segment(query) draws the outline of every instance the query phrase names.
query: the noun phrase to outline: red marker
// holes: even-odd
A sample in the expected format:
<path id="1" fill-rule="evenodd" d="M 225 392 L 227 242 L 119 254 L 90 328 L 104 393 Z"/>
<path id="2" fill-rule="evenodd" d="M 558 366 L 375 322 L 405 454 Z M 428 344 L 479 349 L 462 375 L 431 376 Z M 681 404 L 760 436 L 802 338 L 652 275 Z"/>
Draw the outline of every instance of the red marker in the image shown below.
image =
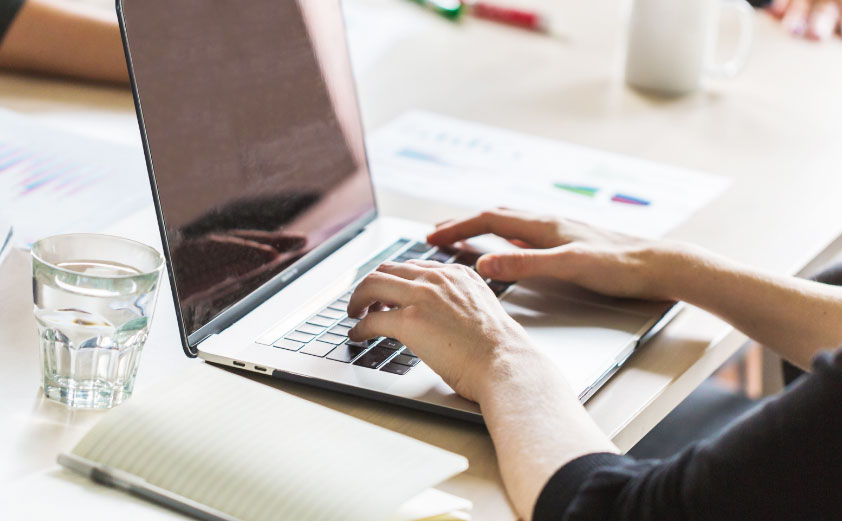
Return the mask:
<path id="1" fill-rule="evenodd" d="M 475 17 L 539 32 L 547 32 L 549 28 L 546 19 L 538 13 L 521 9 L 500 6 L 479 0 L 466 0 L 463 2 L 468 9 L 468 12 Z"/>

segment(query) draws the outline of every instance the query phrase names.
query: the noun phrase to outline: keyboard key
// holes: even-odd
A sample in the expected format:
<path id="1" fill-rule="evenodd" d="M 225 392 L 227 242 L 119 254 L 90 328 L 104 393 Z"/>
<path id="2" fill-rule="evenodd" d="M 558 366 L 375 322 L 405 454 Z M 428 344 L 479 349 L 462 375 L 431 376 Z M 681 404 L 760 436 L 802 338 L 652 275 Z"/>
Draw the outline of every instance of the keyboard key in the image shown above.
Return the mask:
<path id="1" fill-rule="evenodd" d="M 317 340 L 317 341 L 312 342 L 303 348 L 299 353 L 304 353 L 310 355 L 321 357 L 323 357 L 330 352 L 336 347 L 334 344 L 323 342 Z"/>
<path id="2" fill-rule="evenodd" d="M 427 252 L 417 252 L 410 250 L 408 250 L 397 257 L 404 260 L 413 259 L 419 259 L 423 257 Z"/>
<path id="3" fill-rule="evenodd" d="M 339 300 L 332 302 L 328 307 L 328 309 L 330 309 L 343 312 L 344 313 L 347 309 L 347 302 L 343 302 Z"/>
<path id="4" fill-rule="evenodd" d="M 315 315 L 308 319 L 307 322 L 315 325 L 320 326 L 327 327 L 333 324 L 336 320 L 323 316 L 319 315 Z"/>
<path id="5" fill-rule="evenodd" d="M 397 257 L 392 261 L 398 263 L 402 263 L 412 259 L 412 257 L 402 255 Z"/>
<path id="6" fill-rule="evenodd" d="M 319 341 L 326 342 L 335 345 L 341 344 L 347 340 L 347 337 L 333 334 L 329 333 L 325 333 L 325 334 L 319 337 Z"/>
<path id="7" fill-rule="evenodd" d="M 352 318 L 348 317 L 341 321 L 339 324 L 350 328 L 355 326 L 359 321 L 359 319 Z"/>
<path id="8" fill-rule="evenodd" d="M 321 316 L 336 320 L 345 317 L 345 310 L 338 310 L 332 309 L 328 307 L 318 313 Z"/>
<path id="9" fill-rule="evenodd" d="M 283 338 L 274 343 L 273 346 L 293 351 L 297 351 L 306 344 L 300 342 Z"/>
<path id="10" fill-rule="evenodd" d="M 402 375 L 407 373 L 411 368 L 411 366 L 402 365 L 390 362 L 383 366 L 380 370 L 386 372 L 392 373 L 398 375 Z"/>
<path id="11" fill-rule="evenodd" d="M 339 298 L 338 301 L 343 302 L 347 304 L 350 300 L 352 293 L 353 292 L 349 292 Z"/>
<path id="12" fill-rule="evenodd" d="M 494 294 L 499 297 L 503 293 L 514 283 L 510 282 L 507 282 L 488 279 L 486 282 Z"/>
<path id="13" fill-rule="evenodd" d="M 394 351 L 377 346 L 372 348 L 355 361 L 354 365 L 375 369 L 379 366 L 394 353 Z"/>
<path id="14" fill-rule="evenodd" d="M 468 252 L 463 251 L 458 254 L 454 260 L 454 263 L 460 264 L 471 267 L 474 267 L 476 263 L 480 256 L 476 253 Z"/>
<path id="15" fill-rule="evenodd" d="M 430 244 L 417 242 L 410 247 L 407 251 L 408 252 L 425 253 L 434 247 Z"/>
<path id="16" fill-rule="evenodd" d="M 408 366 L 412 367 L 416 365 L 420 362 L 419 358 L 406 355 L 402 354 L 397 355 L 397 356 L 390 360 L 390 363 L 394 363 Z"/>
<path id="17" fill-rule="evenodd" d="M 325 357 L 329 359 L 346 363 L 350 363 L 361 354 L 367 350 L 367 347 L 362 347 L 346 343 L 337 347 Z"/>
<path id="18" fill-rule="evenodd" d="M 295 328 L 297 332 L 298 331 L 304 333 L 315 335 L 321 334 L 325 330 L 325 326 L 319 326 L 312 324 L 306 323 L 302 324 Z"/>
<path id="19" fill-rule="evenodd" d="M 350 327 L 339 324 L 330 329 L 328 332 L 332 334 L 339 335 L 347 338 L 347 334 L 350 329 Z"/>
<path id="20" fill-rule="evenodd" d="M 417 355 L 412 352 L 409 348 L 405 348 L 401 353 L 401 354 L 406 355 L 412 357 L 416 357 L 417 359 Z"/>
<path id="21" fill-rule="evenodd" d="M 445 263 L 453 257 L 453 252 L 439 250 L 430 257 L 429 260 Z"/>
<path id="22" fill-rule="evenodd" d="M 369 347 L 375 344 L 378 340 L 379 339 L 371 339 L 362 341 L 357 342 L 353 341 L 348 341 L 347 344 L 362 347 Z"/>
<path id="23" fill-rule="evenodd" d="M 378 344 L 378 347 L 381 347 L 393 350 L 397 350 L 404 346 L 398 340 L 391 338 L 386 338 Z"/>
<path id="24" fill-rule="evenodd" d="M 304 333 L 296 331 L 293 331 L 285 336 L 286 339 L 297 341 L 305 343 L 309 342 L 314 339 L 316 335 Z"/>

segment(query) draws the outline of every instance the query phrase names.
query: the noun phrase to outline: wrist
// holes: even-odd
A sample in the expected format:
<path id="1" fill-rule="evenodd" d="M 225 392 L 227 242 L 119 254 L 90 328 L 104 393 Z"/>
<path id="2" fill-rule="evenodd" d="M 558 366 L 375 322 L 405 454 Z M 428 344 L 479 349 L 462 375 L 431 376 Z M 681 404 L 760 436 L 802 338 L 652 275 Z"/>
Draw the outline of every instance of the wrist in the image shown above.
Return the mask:
<path id="1" fill-rule="evenodd" d="M 566 389 L 567 385 L 552 362 L 527 340 L 526 342 L 513 342 L 493 350 L 482 370 L 482 375 L 476 388 L 476 400 L 480 405 L 484 409 L 503 395 L 509 396 L 526 392 L 533 387 L 535 392 L 544 393 L 551 387 L 547 385 L 547 380 L 558 380 Z"/>
<path id="2" fill-rule="evenodd" d="M 646 252 L 649 259 L 651 287 L 657 298 L 665 300 L 684 301 L 689 301 L 694 293 L 694 289 L 698 282 L 708 278 L 704 273 L 713 269 L 715 258 L 704 249 L 689 243 L 675 242 L 658 242 Z"/>

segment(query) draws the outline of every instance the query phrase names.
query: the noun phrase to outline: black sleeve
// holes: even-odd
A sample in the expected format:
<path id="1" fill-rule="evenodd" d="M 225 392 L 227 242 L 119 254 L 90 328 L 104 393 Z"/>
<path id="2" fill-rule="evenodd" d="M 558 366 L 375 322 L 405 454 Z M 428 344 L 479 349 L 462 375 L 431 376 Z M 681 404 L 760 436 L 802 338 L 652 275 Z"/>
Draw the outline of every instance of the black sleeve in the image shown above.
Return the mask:
<path id="1" fill-rule="evenodd" d="M 6 32 L 13 21 L 19 10 L 25 1 L 26 0 L 0 0 L 0 45 Z"/>
<path id="2" fill-rule="evenodd" d="M 717 520 L 842 520 L 842 350 L 820 354 L 813 361 L 814 372 L 778 397 L 765 401 L 714 438 L 695 444 L 668 460 L 642 460 L 611 454 L 592 454 L 581 457 L 562 467 L 547 483 L 535 506 L 534 521 L 629 520 Z"/>

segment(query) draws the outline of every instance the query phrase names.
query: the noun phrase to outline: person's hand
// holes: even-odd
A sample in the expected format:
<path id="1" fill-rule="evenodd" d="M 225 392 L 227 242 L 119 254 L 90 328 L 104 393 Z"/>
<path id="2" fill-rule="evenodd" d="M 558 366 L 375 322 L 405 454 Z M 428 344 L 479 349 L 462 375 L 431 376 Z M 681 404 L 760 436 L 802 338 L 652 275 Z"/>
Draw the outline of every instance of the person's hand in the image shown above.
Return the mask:
<path id="1" fill-rule="evenodd" d="M 474 271 L 464 266 L 427 261 L 411 261 L 407 263 L 385 263 L 365 278 L 357 287 L 348 304 L 348 315 L 363 319 L 348 333 L 351 340 L 360 341 L 381 336 L 396 338 L 406 345 L 437 373 L 459 394 L 481 404 L 483 394 L 497 375 L 515 365 L 525 370 L 529 367 L 528 361 L 541 357 L 532 347 L 525 330 L 506 313 L 494 294 Z"/>
<path id="2" fill-rule="evenodd" d="M 769 8 L 770 12 L 775 16 L 781 19 L 784 25 L 793 35 L 805 37 L 816 40 L 827 40 L 840 30 L 840 13 L 842 13 L 842 0 L 774 0 Z"/>
<path id="3" fill-rule="evenodd" d="M 594 291 L 613 296 L 668 300 L 673 298 L 666 274 L 682 257 L 687 247 L 664 241 L 655 241 L 637 238 L 605 230 L 576 221 L 536 215 L 504 209 L 498 209 L 484 212 L 469 218 L 441 223 L 427 238 L 428 243 L 443 246 L 488 233 L 499 235 L 522 248 L 516 251 L 486 254 L 479 259 L 476 267 L 482 276 L 498 280 L 512 281 L 541 276 L 548 276 L 572 282 Z"/>

